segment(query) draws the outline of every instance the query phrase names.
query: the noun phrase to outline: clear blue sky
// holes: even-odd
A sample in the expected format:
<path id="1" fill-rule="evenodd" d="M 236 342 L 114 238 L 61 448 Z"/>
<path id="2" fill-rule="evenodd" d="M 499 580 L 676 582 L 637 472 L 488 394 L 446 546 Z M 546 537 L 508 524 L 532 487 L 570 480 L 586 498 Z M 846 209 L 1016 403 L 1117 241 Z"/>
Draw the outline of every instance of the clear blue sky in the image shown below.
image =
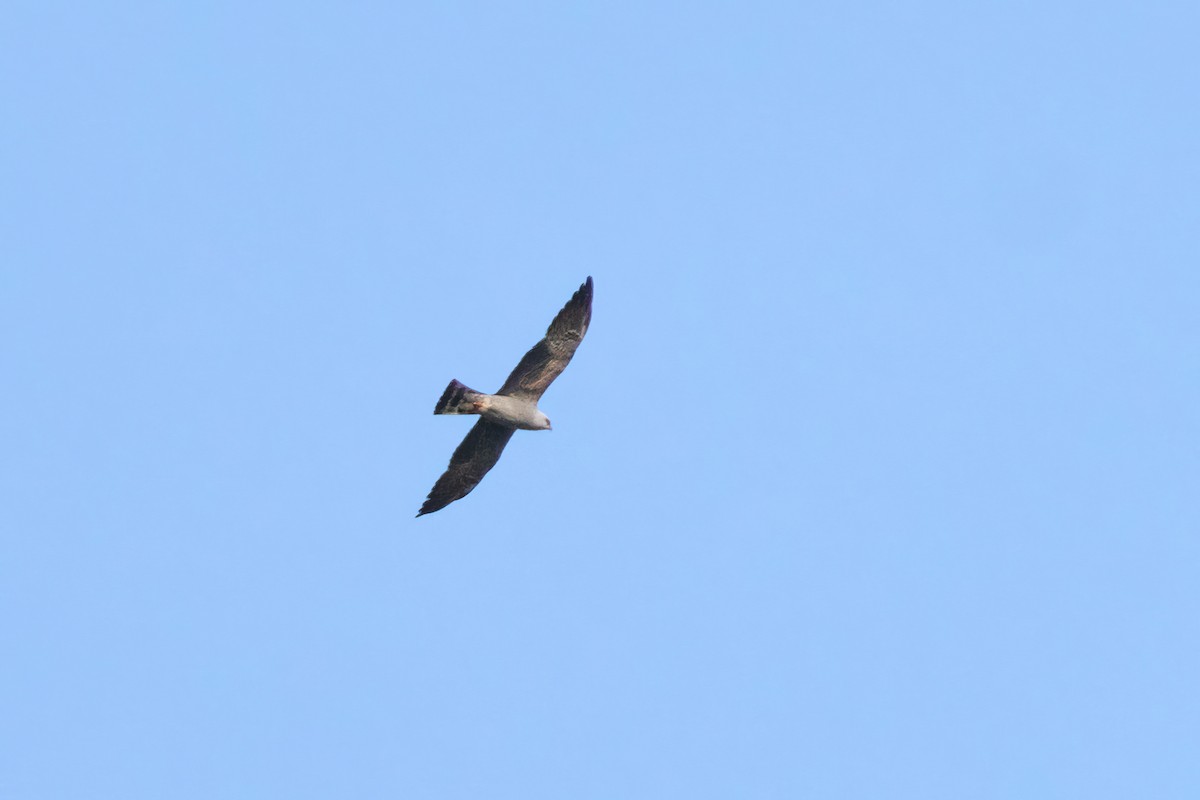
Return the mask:
<path id="1" fill-rule="evenodd" d="M 1193 3 L 62 3 L 10 2 L 0 36 L 0 638 L 0 796 L 7 800 L 212 798 L 1123 798 L 1200 798 L 1200 157 L 1200 14 Z M 413 515 L 471 421 L 430 414 L 449 378 L 494 390 L 587 274 L 595 277 L 594 325 L 571 367 L 543 398 L 554 432 L 518 434 L 496 468 L 470 497 L 419 521 Z"/>

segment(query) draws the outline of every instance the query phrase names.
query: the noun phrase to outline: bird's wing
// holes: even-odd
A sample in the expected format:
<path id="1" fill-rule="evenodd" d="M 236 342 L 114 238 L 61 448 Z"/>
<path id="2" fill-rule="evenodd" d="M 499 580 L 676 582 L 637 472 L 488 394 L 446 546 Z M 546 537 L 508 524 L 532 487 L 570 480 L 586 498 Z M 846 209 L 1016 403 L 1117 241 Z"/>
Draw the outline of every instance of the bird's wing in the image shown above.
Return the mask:
<path id="1" fill-rule="evenodd" d="M 453 454 L 447 469 L 434 485 L 417 516 L 434 512 L 467 495 L 497 462 L 504 448 L 515 430 L 481 418 L 468 433 Z"/>
<path id="2" fill-rule="evenodd" d="M 567 366 L 584 336 L 590 322 L 593 291 L 593 282 L 590 276 L 551 322 L 544 338 L 528 351 L 497 393 L 529 400 L 536 402 L 550 384 Z"/>

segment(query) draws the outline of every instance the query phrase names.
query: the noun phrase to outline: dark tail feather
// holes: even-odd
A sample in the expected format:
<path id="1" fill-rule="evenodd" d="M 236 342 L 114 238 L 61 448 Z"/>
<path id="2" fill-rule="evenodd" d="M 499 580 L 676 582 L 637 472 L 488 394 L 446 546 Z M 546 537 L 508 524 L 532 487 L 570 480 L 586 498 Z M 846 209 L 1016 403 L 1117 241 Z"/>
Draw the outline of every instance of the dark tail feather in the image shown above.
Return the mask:
<path id="1" fill-rule="evenodd" d="M 484 396 L 478 392 L 474 391 L 457 380 L 452 380 L 435 407 L 434 414 L 480 414 L 479 400 Z"/>

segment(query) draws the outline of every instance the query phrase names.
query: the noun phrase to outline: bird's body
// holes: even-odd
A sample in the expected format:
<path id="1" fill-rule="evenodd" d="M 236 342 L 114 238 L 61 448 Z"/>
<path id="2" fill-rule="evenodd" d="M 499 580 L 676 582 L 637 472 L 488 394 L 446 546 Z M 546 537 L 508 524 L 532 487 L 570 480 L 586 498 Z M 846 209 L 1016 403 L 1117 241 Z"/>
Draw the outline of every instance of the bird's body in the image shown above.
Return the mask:
<path id="1" fill-rule="evenodd" d="M 498 460 L 508 441 L 516 430 L 550 430 L 550 421 L 537 405 L 546 388 L 567 366 L 590 324 L 593 283 L 590 276 L 552 321 L 545 337 L 525 355 L 497 393 L 489 394 L 476 391 L 453 379 L 434 408 L 434 414 L 477 415 L 481 417 L 456 450 L 445 473 L 439 478 L 417 516 L 436 511 L 469 493 Z"/>
<path id="2" fill-rule="evenodd" d="M 550 420 L 538 408 L 536 403 L 498 394 L 486 396 L 482 413 L 484 417 L 498 424 L 524 430 L 551 430 Z"/>

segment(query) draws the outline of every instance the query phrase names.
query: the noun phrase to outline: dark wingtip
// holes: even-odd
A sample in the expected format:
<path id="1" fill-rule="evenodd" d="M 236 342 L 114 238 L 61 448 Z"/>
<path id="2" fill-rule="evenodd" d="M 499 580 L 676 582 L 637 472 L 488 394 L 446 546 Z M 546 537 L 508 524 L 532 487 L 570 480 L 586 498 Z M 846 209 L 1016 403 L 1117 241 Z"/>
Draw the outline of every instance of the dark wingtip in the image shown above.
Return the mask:
<path id="1" fill-rule="evenodd" d="M 561 310 L 547 331 L 553 330 L 555 324 L 559 324 L 561 319 L 573 310 L 584 309 L 585 317 L 589 320 L 593 294 L 593 278 L 589 275 L 585 281 L 571 297 Z"/>
<path id="2" fill-rule="evenodd" d="M 421 516 L 435 512 L 445 507 L 448 503 L 437 504 L 437 502 L 431 497 L 427 497 L 416 516 L 418 518 Z"/>

